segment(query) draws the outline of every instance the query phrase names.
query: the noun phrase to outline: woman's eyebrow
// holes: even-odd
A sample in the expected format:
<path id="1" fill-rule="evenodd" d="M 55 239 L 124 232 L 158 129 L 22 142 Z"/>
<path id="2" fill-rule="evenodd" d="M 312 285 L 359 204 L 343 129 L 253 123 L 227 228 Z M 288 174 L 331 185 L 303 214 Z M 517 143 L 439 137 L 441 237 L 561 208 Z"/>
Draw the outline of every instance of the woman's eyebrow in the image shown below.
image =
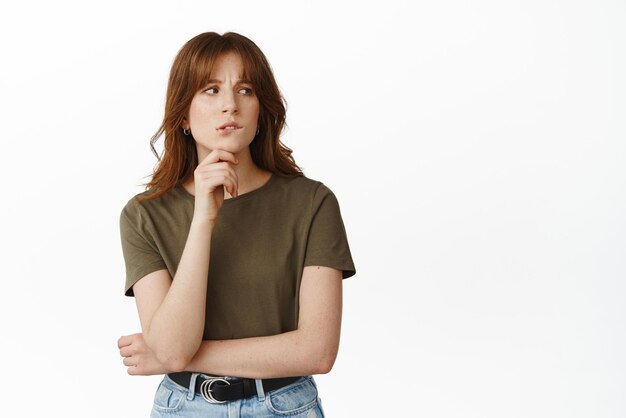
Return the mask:
<path id="1" fill-rule="evenodd" d="M 223 82 L 222 80 L 216 79 L 209 79 L 207 82 L 207 84 L 222 84 Z M 236 84 L 252 84 L 252 82 L 250 80 L 246 79 L 240 79 L 238 80 L 237 80 Z"/>

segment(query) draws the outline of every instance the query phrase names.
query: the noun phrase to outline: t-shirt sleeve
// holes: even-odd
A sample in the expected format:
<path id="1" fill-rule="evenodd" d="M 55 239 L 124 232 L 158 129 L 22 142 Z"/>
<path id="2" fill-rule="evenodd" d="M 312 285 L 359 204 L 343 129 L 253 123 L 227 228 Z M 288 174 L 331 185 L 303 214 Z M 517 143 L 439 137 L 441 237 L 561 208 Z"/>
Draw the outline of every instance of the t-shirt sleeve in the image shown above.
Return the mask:
<path id="1" fill-rule="evenodd" d="M 336 268 L 342 271 L 343 279 L 353 276 L 356 272 L 352 258 L 343 221 L 341 215 L 338 200 L 332 191 L 321 182 L 315 193 L 312 204 L 312 217 L 308 235 L 304 266 L 316 265 Z"/>
<path id="2" fill-rule="evenodd" d="M 158 251 L 154 242 L 146 231 L 144 223 L 146 217 L 142 215 L 142 209 L 139 204 L 131 199 L 122 210 L 120 216 L 120 233 L 122 248 L 125 263 L 126 275 L 124 292 L 125 296 L 134 296 L 132 286 L 140 279 L 146 275 L 157 270 L 166 269 L 166 264 Z"/>

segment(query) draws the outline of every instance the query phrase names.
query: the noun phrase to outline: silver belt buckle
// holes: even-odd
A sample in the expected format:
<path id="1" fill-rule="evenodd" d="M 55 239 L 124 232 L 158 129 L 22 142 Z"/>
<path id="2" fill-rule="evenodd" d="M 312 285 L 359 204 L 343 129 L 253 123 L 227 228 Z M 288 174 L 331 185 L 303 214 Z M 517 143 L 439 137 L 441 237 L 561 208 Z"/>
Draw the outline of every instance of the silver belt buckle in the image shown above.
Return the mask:
<path id="1" fill-rule="evenodd" d="M 212 394 L 211 386 L 216 382 L 220 381 L 230 385 L 230 382 L 224 378 L 220 377 L 213 378 L 209 378 L 203 381 L 200 388 L 201 393 L 204 399 L 208 402 L 214 404 L 226 403 L 228 401 L 221 401 L 214 398 Z"/>

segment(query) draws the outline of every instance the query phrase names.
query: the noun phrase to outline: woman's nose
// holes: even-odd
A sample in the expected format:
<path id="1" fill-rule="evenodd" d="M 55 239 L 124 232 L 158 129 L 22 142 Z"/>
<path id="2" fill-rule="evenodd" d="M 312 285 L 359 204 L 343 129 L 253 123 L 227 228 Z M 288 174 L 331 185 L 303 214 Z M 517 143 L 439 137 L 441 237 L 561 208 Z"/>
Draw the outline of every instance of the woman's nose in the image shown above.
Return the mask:
<path id="1" fill-rule="evenodd" d="M 238 111 L 238 109 L 234 94 L 231 92 L 225 92 L 223 96 L 222 108 L 222 112 L 225 113 L 233 112 L 234 113 Z"/>

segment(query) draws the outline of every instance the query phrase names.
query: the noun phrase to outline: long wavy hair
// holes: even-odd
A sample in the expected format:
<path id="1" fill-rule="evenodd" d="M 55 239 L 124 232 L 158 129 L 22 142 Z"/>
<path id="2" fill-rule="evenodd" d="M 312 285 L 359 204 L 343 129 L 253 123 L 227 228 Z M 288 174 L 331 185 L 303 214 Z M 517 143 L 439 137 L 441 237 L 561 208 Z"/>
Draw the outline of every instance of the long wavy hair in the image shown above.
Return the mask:
<path id="1" fill-rule="evenodd" d="M 155 199 L 191 178 L 195 169 L 199 164 L 195 141 L 191 135 L 184 135 L 182 125 L 183 119 L 187 117 L 194 95 L 207 84 L 216 58 L 221 54 L 232 52 L 238 53 L 242 60 L 245 78 L 251 81 L 260 104 L 258 127 L 260 131 L 249 146 L 253 162 L 258 166 L 280 176 L 303 176 L 302 171 L 292 156 L 292 150 L 280 142 L 280 136 L 286 123 L 286 102 L 279 89 L 268 61 L 258 46 L 249 39 L 237 33 L 227 32 L 222 35 L 214 32 L 206 32 L 191 38 L 179 51 L 172 65 L 169 78 L 163 122 L 150 141 L 150 146 L 158 161 L 150 182 L 143 184 L 150 193 L 136 197 L 140 200 Z M 153 144 L 164 134 L 165 138 L 162 158 L 157 153 Z"/>

